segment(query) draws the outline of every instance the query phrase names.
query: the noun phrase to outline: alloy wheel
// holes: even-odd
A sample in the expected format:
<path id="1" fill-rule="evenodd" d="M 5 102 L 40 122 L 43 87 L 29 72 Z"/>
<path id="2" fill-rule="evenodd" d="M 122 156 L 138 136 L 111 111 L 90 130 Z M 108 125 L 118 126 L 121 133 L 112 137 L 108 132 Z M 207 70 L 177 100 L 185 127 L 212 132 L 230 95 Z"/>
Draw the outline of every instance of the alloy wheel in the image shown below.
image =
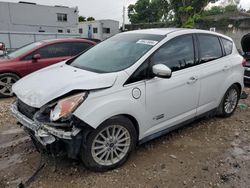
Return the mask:
<path id="1" fill-rule="evenodd" d="M 0 78 L 0 94 L 4 95 L 5 96 L 11 96 L 13 95 L 12 88 L 13 84 L 18 80 L 16 78 L 9 76 L 4 77 Z"/>
<path id="2" fill-rule="evenodd" d="M 228 93 L 226 96 L 225 102 L 224 105 L 224 109 L 227 114 L 229 114 L 233 112 L 236 107 L 238 99 L 238 94 L 236 90 L 237 89 L 232 88 Z"/>
<path id="3" fill-rule="evenodd" d="M 98 133 L 94 140 L 92 144 L 91 151 L 92 156 L 96 163 L 100 164 L 98 165 L 108 166 L 116 164 L 124 158 L 128 152 L 131 144 L 131 136 L 128 130 L 122 126 L 120 125 L 110 125 Z"/>

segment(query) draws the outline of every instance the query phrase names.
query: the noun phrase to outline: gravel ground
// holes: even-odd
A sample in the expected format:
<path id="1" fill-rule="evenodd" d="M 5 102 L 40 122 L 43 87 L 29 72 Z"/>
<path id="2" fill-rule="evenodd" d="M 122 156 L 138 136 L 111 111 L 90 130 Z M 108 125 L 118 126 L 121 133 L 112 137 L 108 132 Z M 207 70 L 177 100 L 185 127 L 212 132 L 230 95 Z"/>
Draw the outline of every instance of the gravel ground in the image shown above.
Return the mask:
<path id="1" fill-rule="evenodd" d="M 62 187 L 82 187 L 86 188 L 91 187 L 135 187 L 142 188 L 147 187 L 151 188 L 172 187 L 170 188 L 191 187 L 203 188 L 210 187 L 221 187 L 230 188 L 235 187 L 247 188 L 250 184 L 250 117 L 250 99 L 241 101 L 235 114 L 231 117 L 226 119 L 218 118 L 203 119 L 155 140 L 149 142 L 138 147 L 136 151 L 132 154 L 127 163 L 120 168 L 106 173 L 96 173 L 86 170 L 83 166 L 80 161 L 73 161 L 66 158 L 60 158 L 53 162 L 52 158 L 46 158 L 46 165 L 29 187 L 53 188 Z M 40 159 L 40 154 L 36 152 L 29 138 L 16 124 L 15 120 L 11 115 L 9 108 L 10 103 L 15 99 L 0 99 L 0 187 L 16 187 L 18 183 L 27 179 L 35 171 Z M 250 94 L 250 88 L 246 91 Z"/>

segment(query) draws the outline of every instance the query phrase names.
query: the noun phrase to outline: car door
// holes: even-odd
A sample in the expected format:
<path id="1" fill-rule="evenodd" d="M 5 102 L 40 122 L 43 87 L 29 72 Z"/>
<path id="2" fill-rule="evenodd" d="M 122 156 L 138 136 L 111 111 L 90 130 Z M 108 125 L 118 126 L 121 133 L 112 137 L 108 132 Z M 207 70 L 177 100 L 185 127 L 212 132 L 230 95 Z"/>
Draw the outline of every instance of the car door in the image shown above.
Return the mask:
<path id="1" fill-rule="evenodd" d="M 194 44 L 194 36 L 192 34 L 179 36 L 169 41 L 158 50 L 150 59 L 152 66 L 158 64 L 164 64 L 172 70 L 172 77 L 168 79 L 155 77 L 147 81 L 146 82 L 146 107 L 147 115 L 149 126 L 144 136 L 147 136 L 165 129 L 195 117 L 198 103 L 200 87 L 200 83 L 198 75 L 200 70 L 196 67 L 196 54 Z"/>
<path id="2" fill-rule="evenodd" d="M 222 47 L 221 42 L 218 36 L 209 34 L 197 34 L 197 40 L 199 48 L 199 61 L 200 65 L 198 66 L 201 70 L 199 76 L 201 84 L 201 88 L 199 102 L 199 106 L 197 111 L 197 115 L 199 115 L 218 107 L 218 100 L 220 103 L 221 97 L 221 92 L 220 92 L 224 85 L 225 80 L 230 76 L 231 72 L 231 60 L 230 56 L 224 56 L 224 50 Z"/>
<path id="3" fill-rule="evenodd" d="M 27 70 L 28 68 L 29 73 L 31 73 L 38 70 L 62 61 L 67 59 L 71 58 L 71 44 L 69 43 L 55 43 L 57 44 L 52 44 L 42 47 L 41 48 L 36 50 L 22 59 L 25 61 L 27 65 Z M 38 55 L 36 54 L 40 55 L 40 58 L 38 59 L 33 59 L 34 55 Z"/>

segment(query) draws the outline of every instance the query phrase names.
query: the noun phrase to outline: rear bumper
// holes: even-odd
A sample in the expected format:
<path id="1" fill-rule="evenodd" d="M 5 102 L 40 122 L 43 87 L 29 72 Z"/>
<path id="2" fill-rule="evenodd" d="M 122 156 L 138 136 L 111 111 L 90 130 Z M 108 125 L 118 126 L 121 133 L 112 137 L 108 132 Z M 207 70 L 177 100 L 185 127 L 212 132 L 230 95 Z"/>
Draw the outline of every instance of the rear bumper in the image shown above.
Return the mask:
<path id="1" fill-rule="evenodd" d="M 244 78 L 244 84 L 249 85 L 250 85 L 250 67 L 245 67 Z"/>
<path id="2" fill-rule="evenodd" d="M 244 76 L 244 84 L 249 85 L 250 85 L 250 77 L 246 76 Z"/>

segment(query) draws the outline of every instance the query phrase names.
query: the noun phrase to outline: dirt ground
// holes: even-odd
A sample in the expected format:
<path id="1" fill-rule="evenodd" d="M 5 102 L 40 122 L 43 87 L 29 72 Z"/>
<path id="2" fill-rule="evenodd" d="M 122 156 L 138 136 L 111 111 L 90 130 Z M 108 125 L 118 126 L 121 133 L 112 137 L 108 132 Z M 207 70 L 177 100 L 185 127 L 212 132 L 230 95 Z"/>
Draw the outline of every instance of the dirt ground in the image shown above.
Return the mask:
<path id="1" fill-rule="evenodd" d="M 237 110 L 233 116 L 227 119 L 217 118 L 203 119 L 155 140 L 147 143 L 138 147 L 136 151 L 131 156 L 126 164 L 120 168 L 106 173 L 97 173 L 91 172 L 85 169 L 80 161 L 73 161 L 66 158 L 60 158 L 55 162 L 50 158 L 45 159 L 46 165 L 41 171 L 31 184 L 30 187 L 50 188 L 74 187 L 96 187 L 100 188 L 111 187 L 135 187 L 142 188 L 146 187 L 153 188 L 171 187 L 172 188 L 188 187 L 207 188 L 205 187 L 246 188 L 250 186 L 250 99 L 245 100 L 241 100 Z M 0 187 L 15 187 L 22 181 L 27 180 L 36 169 L 40 159 L 40 154 L 36 152 L 28 136 L 16 125 L 16 121 L 11 115 L 9 108 L 10 103 L 15 99 L 0 99 Z M 250 89 L 246 89 L 249 94 Z"/>

